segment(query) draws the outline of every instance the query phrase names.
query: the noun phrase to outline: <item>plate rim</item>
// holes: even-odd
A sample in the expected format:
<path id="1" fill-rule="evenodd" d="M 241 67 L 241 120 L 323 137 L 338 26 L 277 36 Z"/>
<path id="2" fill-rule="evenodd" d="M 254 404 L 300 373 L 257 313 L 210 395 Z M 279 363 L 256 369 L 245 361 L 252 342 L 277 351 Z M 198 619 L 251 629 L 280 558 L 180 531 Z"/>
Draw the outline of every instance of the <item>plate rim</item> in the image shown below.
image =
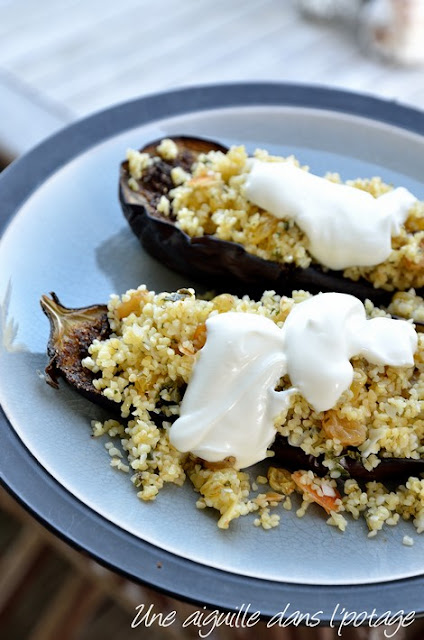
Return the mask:
<path id="1" fill-rule="evenodd" d="M 286 583 L 244 576 L 202 565 L 163 550 L 134 536 L 106 519 L 74 496 L 46 471 L 20 439 L 2 408 L 0 414 L 0 480 L 4 487 L 47 528 L 79 550 L 84 550 L 101 563 L 129 577 L 179 599 L 228 611 L 235 611 L 244 603 L 248 603 L 266 619 L 283 610 L 287 602 L 291 605 L 288 615 L 295 610 L 312 615 L 318 611 L 321 624 L 340 621 L 343 612 L 334 613 L 337 603 L 350 611 L 361 611 L 372 603 L 378 614 L 399 610 L 400 590 L 408 607 L 404 611 L 424 615 L 424 604 L 420 600 L 417 587 L 424 585 L 423 576 L 365 585 L 335 586 Z M 315 85 L 268 82 L 237 82 L 191 86 L 155 93 L 113 106 L 70 124 L 12 163 L 0 176 L 0 192 L 2 196 L 2 211 L 0 215 L 0 239 L 8 225 L 25 201 L 58 169 L 93 146 L 127 130 L 169 117 L 210 110 L 241 107 L 294 107 L 343 113 L 394 126 L 422 136 L 424 132 L 424 113 L 415 108 L 369 95 Z M 132 566 L 122 553 L 124 548 L 143 555 L 143 566 Z M 52 502 L 61 507 L 60 516 L 51 518 Z M 20 473 L 23 459 L 25 463 L 26 475 Z M 30 482 L 26 470 L 30 470 Z"/>

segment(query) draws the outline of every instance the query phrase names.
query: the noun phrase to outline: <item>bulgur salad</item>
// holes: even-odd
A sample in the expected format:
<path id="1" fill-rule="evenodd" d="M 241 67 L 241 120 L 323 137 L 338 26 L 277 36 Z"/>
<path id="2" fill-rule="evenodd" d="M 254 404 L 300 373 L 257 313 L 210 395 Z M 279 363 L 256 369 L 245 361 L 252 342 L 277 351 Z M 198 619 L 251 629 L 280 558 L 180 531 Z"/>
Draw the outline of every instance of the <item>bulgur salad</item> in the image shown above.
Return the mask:
<path id="1" fill-rule="evenodd" d="M 372 289 L 393 291 L 424 287 L 424 204 L 402 187 L 395 188 L 378 177 L 356 179 L 343 183 L 337 173 L 329 173 L 323 178 L 313 175 L 293 157 L 283 158 L 258 148 L 250 158 L 244 146 L 234 146 L 227 150 L 212 142 L 208 152 L 196 149 L 195 155 L 190 155 L 190 143 L 196 148 L 197 139 L 163 139 L 156 147 L 153 143 L 140 151 L 129 149 L 122 170 L 123 181 L 134 196 L 121 192 L 121 203 L 133 229 L 143 243 L 143 233 L 149 235 L 145 243 L 148 250 L 153 248 L 152 239 L 140 220 L 140 203 L 146 190 L 146 206 L 154 205 L 158 216 L 169 221 L 191 238 L 213 238 L 223 243 L 222 252 L 228 251 L 228 243 L 243 247 L 248 254 L 286 268 L 304 270 L 318 265 L 320 271 L 338 273 L 351 282 L 370 283 Z M 170 266 L 182 270 L 177 257 Z M 276 275 L 270 271 L 271 281 Z M 160 245 L 154 251 L 160 253 Z M 237 278 L 241 269 L 237 267 Z M 181 242 L 180 250 L 185 251 Z M 201 273 L 201 260 L 198 266 Z"/>
<path id="2" fill-rule="evenodd" d="M 82 365 L 94 375 L 93 386 L 119 409 L 121 418 L 92 423 L 93 436 L 110 436 L 107 446 L 112 467 L 129 474 L 141 500 L 154 500 L 167 483 L 182 485 L 188 477 L 198 495 L 196 505 L 198 509 L 214 508 L 219 514 L 218 527 L 225 529 L 238 517 L 253 513 L 253 524 L 268 529 L 278 525 L 286 510 L 295 510 L 297 516 L 302 517 L 311 503 L 319 504 L 329 524 L 344 531 L 350 517 L 365 519 L 371 538 L 385 526 L 395 526 L 400 519 L 411 520 L 419 533 L 424 532 L 424 480 L 419 473 L 385 482 L 366 481 L 352 477 L 343 465 L 344 458 L 350 456 L 371 473 L 388 459 L 417 461 L 424 457 L 424 334 L 417 333 L 411 342 L 412 323 L 399 320 L 388 321 L 404 328 L 408 343 L 414 342 L 413 361 L 384 364 L 365 350 L 350 358 L 351 381 L 332 407 L 317 411 L 295 387 L 286 369 L 273 386 L 272 393 L 287 393 L 278 413 L 273 416 L 274 437 L 286 440 L 290 446 L 315 459 L 320 459 L 325 476 L 303 466 L 293 470 L 280 465 L 270 439 L 267 449 L 267 475 L 254 475 L 255 468 L 241 468 L 233 454 L 209 462 L 192 451 L 180 451 L 172 442 L 172 430 L 180 418 L 181 406 L 193 383 L 195 370 L 212 334 L 211 325 L 221 318 L 258 319 L 283 332 L 291 313 L 319 297 L 297 290 L 289 298 L 267 290 L 259 301 L 228 294 L 199 298 L 192 289 L 157 294 L 142 286 L 120 296 L 112 295 L 107 307 L 110 336 L 92 341 Z M 375 321 L 394 316 L 424 322 L 424 300 L 411 291 L 396 294 L 388 309 L 377 308 L 369 301 L 365 302 L 363 326 L 371 327 Z M 256 393 L 250 385 L 249 395 Z"/>

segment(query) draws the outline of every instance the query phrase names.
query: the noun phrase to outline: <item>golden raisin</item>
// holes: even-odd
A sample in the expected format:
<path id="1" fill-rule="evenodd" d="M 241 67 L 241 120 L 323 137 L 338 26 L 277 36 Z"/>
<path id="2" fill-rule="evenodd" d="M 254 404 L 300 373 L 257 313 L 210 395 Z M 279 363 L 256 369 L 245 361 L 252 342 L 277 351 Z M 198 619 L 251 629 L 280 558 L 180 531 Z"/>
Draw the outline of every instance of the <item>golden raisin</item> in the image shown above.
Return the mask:
<path id="1" fill-rule="evenodd" d="M 268 469 L 267 475 L 269 484 L 273 490 L 282 493 L 287 496 L 291 494 L 295 489 L 295 484 L 292 478 L 291 473 L 287 470 L 282 468 L 278 468 L 270 466 Z"/>
<path id="2" fill-rule="evenodd" d="M 256 228 L 252 232 L 252 240 L 256 246 L 257 245 L 267 238 L 271 236 L 276 230 L 278 223 L 278 219 L 264 214 L 263 218 Z"/>
<path id="3" fill-rule="evenodd" d="M 322 421 L 322 428 L 326 437 L 333 440 L 337 439 L 343 446 L 358 446 L 366 440 L 367 434 L 367 427 L 362 423 L 356 420 L 349 420 L 338 416 L 337 412 L 333 410 L 325 411 Z"/>
<path id="4" fill-rule="evenodd" d="M 234 308 L 235 298 L 230 294 L 221 294 L 213 298 L 212 302 L 214 306 L 220 313 L 229 311 Z"/>
<path id="5" fill-rule="evenodd" d="M 132 313 L 139 313 L 142 303 L 146 301 L 148 294 L 148 290 L 138 290 L 133 293 L 128 301 L 123 302 L 117 307 L 116 311 L 118 319 L 122 319 L 128 316 Z"/>

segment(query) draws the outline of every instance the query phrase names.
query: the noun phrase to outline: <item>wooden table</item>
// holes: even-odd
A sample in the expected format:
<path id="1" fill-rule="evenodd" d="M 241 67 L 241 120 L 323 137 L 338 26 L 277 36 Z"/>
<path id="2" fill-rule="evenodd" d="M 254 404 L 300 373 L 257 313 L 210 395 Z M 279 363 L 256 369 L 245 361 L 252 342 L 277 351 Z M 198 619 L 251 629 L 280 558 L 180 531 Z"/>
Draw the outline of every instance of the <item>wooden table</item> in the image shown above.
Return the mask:
<path id="1" fill-rule="evenodd" d="M 421 108 L 424 104 L 424 68 L 393 67 L 370 57 L 361 48 L 355 30 L 344 25 L 309 22 L 299 16 L 295 0 L 193 0 L 180 1 L 174 0 L 61 0 L 0 0 L 0 153 L 9 158 L 17 156 L 66 123 L 109 105 L 149 93 L 183 85 L 243 80 L 270 80 L 312 83 L 364 92 L 400 101 Z"/>

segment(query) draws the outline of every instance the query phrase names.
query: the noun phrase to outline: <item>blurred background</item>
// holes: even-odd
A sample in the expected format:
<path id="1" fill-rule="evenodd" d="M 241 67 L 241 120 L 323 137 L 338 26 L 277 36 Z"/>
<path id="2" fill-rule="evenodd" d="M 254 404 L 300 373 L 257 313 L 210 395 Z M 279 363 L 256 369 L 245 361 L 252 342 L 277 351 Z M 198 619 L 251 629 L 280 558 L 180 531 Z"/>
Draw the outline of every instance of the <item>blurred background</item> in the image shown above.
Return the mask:
<path id="1" fill-rule="evenodd" d="M 268 80 L 315 84 L 363 92 L 399 102 L 421 109 L 424 104 L 424 0 L 213 0 L 60 0 L 0 0 L 0 168 L 66 124 L 113 104 L 158 91 L 188 85 L 249 80 Z M 8 640 L 104 640 L 140 637 L 181 639 L 199 637 L 191 630 L 182 631 L 178 623 L 167 629 L 130 629 L 137 603 L 156 604 L 156 610 L 178 612 L 179 620 L 184 620 L 194 608 L 118 577 L 63 543 L 39 525 L 4 492 L 0 494 L 0 636 Z M 209 637 L 233 640 L 261 637 L 285 640 L 335 640 L 335 631 L 328 629 L 267 629 L 259 625 L 249 631 L 221 629 Z M 384 629 L 346 630 L 343 638 L 382 640 Z M 399 630 L 396 640 L 423 638 L 423 624 L 418 621 L 405 632 Z"/>
<path id="2" fill-rule="evenodd" d="M 11 159 L 68 122 L 118 102 L 183 85 L 248 80 L 271 80 L 320 84 L 370 93 L 418 107 L 424 104 L 424 0 L 251 0 L 119 0 L 0 0 L 0 152 L 4 159 Z"/>

